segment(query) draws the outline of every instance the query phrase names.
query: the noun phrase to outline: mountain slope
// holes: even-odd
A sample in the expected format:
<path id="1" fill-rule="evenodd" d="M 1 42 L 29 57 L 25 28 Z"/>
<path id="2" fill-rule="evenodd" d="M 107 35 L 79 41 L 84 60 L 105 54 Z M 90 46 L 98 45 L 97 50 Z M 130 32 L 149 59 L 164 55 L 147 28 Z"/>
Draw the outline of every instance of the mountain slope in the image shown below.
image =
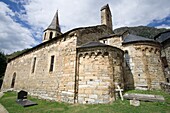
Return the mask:
<path id="1" fill-rule="evenodd" d="M 143 26 L 138 26 L 136 27 L 124 27 L 118 28 L 113 31 L 116 33 L 123 33 L 123 32 L 128 30 L 131 34 L 138 35 L 144 37 L 153 39 L 155 36 L 161 32 L 163 32 L 168 30 L 170 29 L 160 28 L 161 29 L 151 27 Z"/>

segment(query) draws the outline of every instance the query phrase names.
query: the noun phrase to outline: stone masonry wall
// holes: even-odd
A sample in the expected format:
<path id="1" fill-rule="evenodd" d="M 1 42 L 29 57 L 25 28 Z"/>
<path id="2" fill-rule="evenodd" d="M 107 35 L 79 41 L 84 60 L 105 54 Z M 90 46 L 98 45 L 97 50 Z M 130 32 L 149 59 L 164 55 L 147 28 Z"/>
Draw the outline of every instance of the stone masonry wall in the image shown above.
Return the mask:
<path id="1" fill-rule="evenodd" d="M 133 76 L 134 82 L 134 84 L 135 88 L 139 88 L 154 89 L 160 89 L 160 82 L 164 81 L 164 76 L 161 59 L 160 58 L 160 47 L 155 44 L 150 44 L 146 42 L 145 44 L 139 43 L 126 45 L 124 46 L 124 50 L 128 51 L 129 58 L 127 62 L 128 62 L 129 66 L 129 70 L 130 69 Z"/>
<path id="2" fill-rule="evenodd" d="M 170 44 L 168 48 L 167 46 L 164 51 L 165 51 L 166 55 L 167 63 L 168 61 L 168 65 L 170 68 Z"/>
<path id="3" fill-rule="evenodd" d="M 111 102 L 115 100 L 115 83 L 121 84 L 122 82 L 123 84 L 123 79 L 122 75 L 123 75 L 122 69 L 122 65 L 123 53 L 122 51 L 116 48 L 98 47 L 94 48 L 83 49 L 79 50 L 78 54 L 79 58 L 79 62 L 78 75 L 77 75 L 79 79 L 78 91 L 78 103 L 85 103 L 92 104 L 103 103 L 107 103 Z"/>
<path id="4" fill-rule="evenodd" d="M 59 101 L 74 103 L 74 92 L 75 70 L 76 48 L 76 40 L 77 38 L 75 36 L 69 37 L 69 35 L 61 39 L 55 40 L 42 46 L 42 47 L 30 52 L 30 53 L 24 55 L 13 60 L 9 63 L 8 64 L 3 84 L 2 89 L 3 90 L 9 89 L 11 86 L 12 78 L 14 73 L 16 73 L 16 78 L 15 83 L 14 90 L 24 90 L 28 91 L 31 95 L 38 96 L 41 98 Z M 54 55 L 54 68 L 53 72 L 49 72 L 51 56 Z M 33 64 L 33 60 L 35 56 L 36 57 L 35 70 L 34 74 L 31 72 Z"/>
<path id="5" fill-rule="evenodd" d="M 113 31 L 112 31 L 108 28 L 106 27 L 108 26 L 102 25 L 98 25 L 100 26 L 90 27 L 87 29 L 82 29 L 77 31 L 78 36 L 79 38 L 77 40 L 77 46 L 81 46 L 83 44 L 87 43 L 91 41 L 99 41 L 99 37 L 100 38 L 104 36 L 106 36 L 113 33 Z"/>
<path id="6" fill-rule="evenodd" d="M 122 49 L 122 42 L 121 37 L 118 36 L 114 36 L 109 38 L 103 39 L 101 39 L 100 42 L 103 43 L 105 42 L 105 44 L 109 45 Z"/>
<path id="7" fill-rule="evenodd" d="M 166 45 L 165 43 L 163 49 L 162 47 L 162 52 L 161 56 L 164 57 L 166 57 L 166 61 L 164 61 L 162 62 L 166 64 L 162 64 L 164 65 L 164 71 L 166 78 L 166 82 L 170 82 L 170 44 L 167 40 Z M 169 39 L 169 41 L 170 41 L 170 40 Z M 164 60 L 165 60 L 165 59 L 164 58 Z"/>

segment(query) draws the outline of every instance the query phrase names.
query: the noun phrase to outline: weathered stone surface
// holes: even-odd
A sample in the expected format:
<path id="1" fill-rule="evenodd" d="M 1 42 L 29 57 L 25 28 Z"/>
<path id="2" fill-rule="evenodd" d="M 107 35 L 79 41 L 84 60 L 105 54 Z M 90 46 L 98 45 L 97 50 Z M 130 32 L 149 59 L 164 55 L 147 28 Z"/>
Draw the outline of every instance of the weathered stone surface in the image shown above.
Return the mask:
<path id="1" fill-rule="evenodd" d="M 140 106 L 140 101 L 135 99 L 135 98 L 132 100 L 130 100 L 130 105 L 136 106 Z"/>
<path id="2" fill-rule="evenodd" d="M 104 42 L 109 45 L 118 47 L 119 48 L 125 51 L 124 61 L 125 61 L 123 69 L 124 69 L 124 80 L 125 88 L 128 89 L 135 89 L 133 88 L 140 89 L 147 89 L 145 90 L 152 89 L 160 89 L 160 87 L 159 83 L 165 81 L 164 72 L 163 68 L 162 67 L 162 62 L 160 56 L 160 52 L 161 48 L 159 44 L 158 43 L 146 42 L 136 42 L 122 45 L 122 43 L 125 37 L 121 36 L 114 34 L 116 35 L 110 35 L 109 37 L 103 38 L 100 39 L 100 42 Z M 168 52 L 170 49 L 168 49 L 169 46 L 165 48 L 166 55 L 168 58 L 170 52 Z M 168 59 L 168 62 L 170 62 L 170 60 L 167 58 Z"/>
<path id="3" fill-rule="evenodd" d="M 68 98 L 72 92 L 74 96 L 74 81 L 75 65 L 71 65 L 71 63 L 69 62 L 75 61 L 76 52 L 76 37 L 65 37 L 68 38 L 64 41 L 62 40 L 58 40 L 52 43 L 47 44 L 49 45 L 44 45 L 44 47 L 38 49 L 33 51 L 30 53 L 23 56 L 21 56 L 14 60 L 9 63 L 8 64 L 8 69 L 7 69 L 3 84 L 2 89 L 7 89 L 11 87 L 11 82 L 13 75 L 13 73 L 16 73 L 16 77 L 14 90 L 24 90 L 28 91 L 30 95 L 35 95 L 40 97 L 40 98 L 56 100 L 61 101 L 63 97 L 61 96 L 64 95 Z M 54 66 L 54 70 L 53 72 L 49 72 L 50 59 L 53 54 L 55 59 Z M 33 73 L 31 72 L 32 68 L 33 60 L 34 57 L 36 57 L 35 72 Z M 67 93 L 62 93 L 62 91 L 64 91 Z M 72 98 L 73 100 L 73 98 L 72 94 L 70 98 Z M 24 65 L 21 61 L 25 62 Z M 68 51 L 72 51 L 71 53 Z"/>
<path id="4" fill-rule="evenodd" d="M 170 94 L 170 83 L 161 82 L 160 84 L 161 88 L 162 89 Z"/>
<path id="5" fill-rule="evenodd" d="M 134 99 L 144 101 L 158 102 L 164 102 L 165 100 L 163 96 L 157 95 L 143 94 L 137 94 L 133 93 L 135 94 L 131 93 L 133 94 L 127 94 L 127 93 L 122 96 L 126 99 L 130 99 L 130 100 Z"/>
<path id="6" fill-rule="evenodd" d="M 107 103 L 113 101 L 115 97 L 113 96 L 114 94 L 114 83 L 123 83 L 122 68 L 123 64 L 122 61 L 123 55 L 122 51 L 116 48 L 106 47 L 94 47 L 96 48 L 79 49 L 78 52 L 79 59 L 78 76 L 79 74 L 78 99 L 81 99 L 77 101 L 84 103 Z M 112 57 L 116 54 L 119 54 L 119 57 Z M 113 64 L 113 60 L 114 61 L 116 60 L 117 63 Z"/>

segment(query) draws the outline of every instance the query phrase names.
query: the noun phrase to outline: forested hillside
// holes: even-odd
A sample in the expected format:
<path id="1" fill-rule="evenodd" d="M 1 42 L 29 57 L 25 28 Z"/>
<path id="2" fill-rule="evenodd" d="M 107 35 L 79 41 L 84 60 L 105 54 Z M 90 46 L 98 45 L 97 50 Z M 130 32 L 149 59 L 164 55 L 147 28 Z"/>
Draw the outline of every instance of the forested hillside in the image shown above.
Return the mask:
<path id="1" fill-rule="evenodd" d="M 170 29 L 160 28 L 161 29 L 151 27 L 143 26 L 139 26 L 135 27 L 124 27 L 118 28 L 114 30 L 114 33 L 123 33 L 123 32 L 128 30 L 131 34 L 133 34 L 141 36 L 148 38 L 149 38 L 153 39 L 155 36 L 161 32 L 163 32 L 169 30 L 170 30 Z"/>

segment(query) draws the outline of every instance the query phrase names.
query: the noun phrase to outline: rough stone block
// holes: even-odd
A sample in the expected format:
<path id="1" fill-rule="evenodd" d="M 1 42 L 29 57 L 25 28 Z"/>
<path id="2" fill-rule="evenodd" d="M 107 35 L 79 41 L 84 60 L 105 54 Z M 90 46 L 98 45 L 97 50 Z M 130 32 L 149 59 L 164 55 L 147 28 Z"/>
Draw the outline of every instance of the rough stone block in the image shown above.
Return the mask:
<path id="1" fill-rule="evenodd" d="M 130 105 L 136 106 L 140 106 L 140 101 L 135 99 L 131 100 L 130 101 Z"/>
<path id="2" fill-rule="evenodd" d="M 88 98 L 97 99 L 98 97 L 98 95 L 93 94 L 88 96 L 90 97 Z"/>

